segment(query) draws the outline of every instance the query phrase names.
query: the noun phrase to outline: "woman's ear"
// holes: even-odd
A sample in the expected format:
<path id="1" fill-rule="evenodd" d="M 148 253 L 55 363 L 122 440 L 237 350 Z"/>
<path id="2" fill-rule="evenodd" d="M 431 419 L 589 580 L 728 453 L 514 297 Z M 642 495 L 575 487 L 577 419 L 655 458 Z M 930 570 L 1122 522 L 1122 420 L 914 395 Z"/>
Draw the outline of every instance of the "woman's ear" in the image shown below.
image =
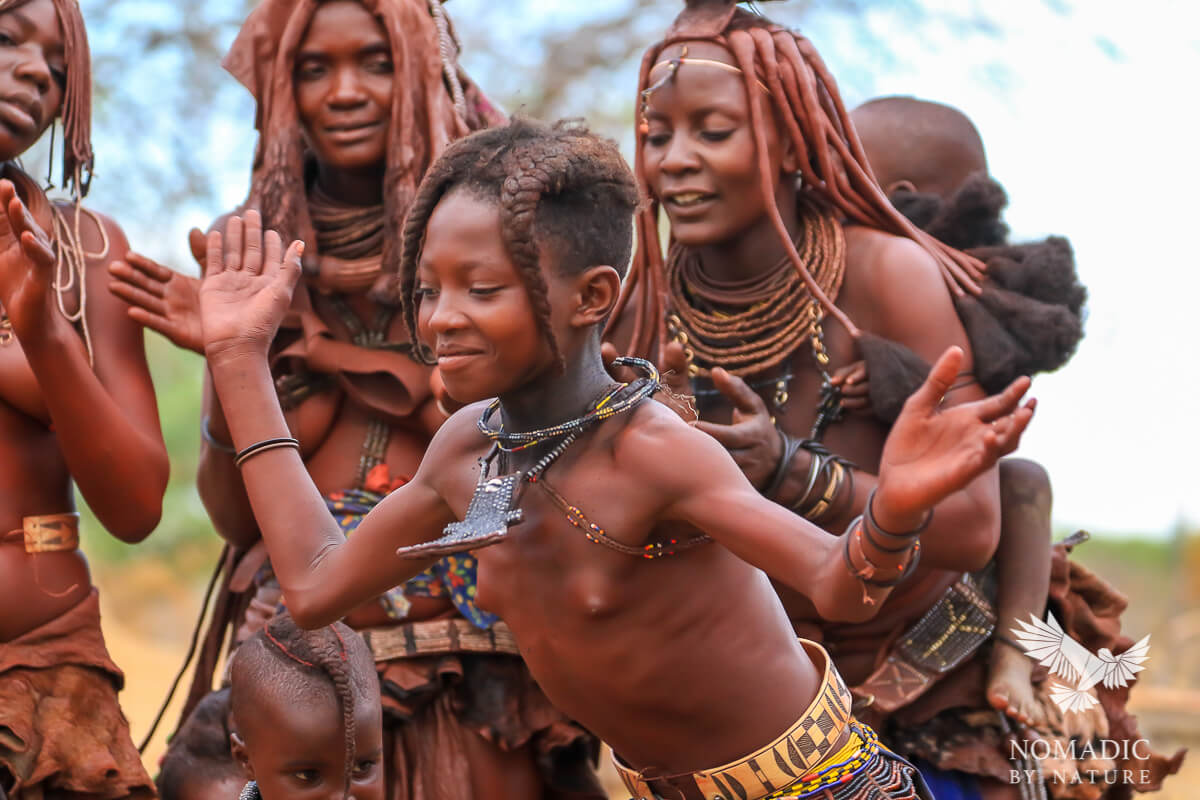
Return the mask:
<path id="1" fill-rule="evenodd" d="M 230 737 L 231 752 L 235 761 L 238 765 L 247 781 L 251 781 L 255 780 L 253 768 L 249 759 L 247 749 L 243 740 L 237 732 L 231 730 Z"/>
<path id="2" fill-rule="evenodd" d="M 571 318 L 571 324 L 576 327 L 588 327 L 603 323 L 610 315 L 618 299 L 622 280 L 616 269 L 610 266 L 600 265 L 587 268 L 575 278 L 575 303 Z"/>
<path id="3" fill-rule="evenodd" d="M 917 189 L 914 183 L 906 179 L 895 181 L 884 187 L 885 195 L 890 197 L 893 193 L 900 192 L 916 193 Z"/>
<path id="4" fill-rule="evenodd" d="M 800 172 L 801 165 L 794 142 L 786 129 L 780 126 L 781 144 L 783 149 L 781 163 L 781 168 L 783 172 L 790 175 L 794 175 Z"/>

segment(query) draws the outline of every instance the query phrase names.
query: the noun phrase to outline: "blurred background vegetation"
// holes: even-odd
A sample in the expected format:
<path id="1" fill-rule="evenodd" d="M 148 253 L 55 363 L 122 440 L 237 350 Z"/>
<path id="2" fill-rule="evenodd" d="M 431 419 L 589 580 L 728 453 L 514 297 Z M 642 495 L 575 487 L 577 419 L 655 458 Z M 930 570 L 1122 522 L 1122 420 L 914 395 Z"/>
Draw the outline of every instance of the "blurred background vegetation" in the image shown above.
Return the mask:
<path id="1" fill-rule="evenodd" d="M 118 218 L 136 249 L 184 271 L 195 271 L 186 247 L 186 229 L 206 224 L 244 198 L 255 139 L 251 98 L 217 65 L 253 2 L 243 0 L 82 0 L 94 58 L 96 176 L 89 204 Z M 105 622 L 114 656 L 131 677 L 123 699 L 137 737 L 144 731 L 179 662 L 199 606 L 199 593 L 220 549 L 195 492 L 202 360 L 148 333 L 147 342 L 172 469 L 162 524 L 155 534 L 135 549 L 118 543 L 90 520 L 84 538 L 105 603 Z M 463 63 L 490 96 L 506 108 L 539 117 L 581 116 L 630 148 L 633 95 L 640 51 L 664 29 L 681 5 L 675 0 L 610 0 L 586 5 L 570 0 L 454 0 L 447 5 L 464 48 Z M 1200 540 L 1182 524 L 1170 538 L 1106 537 L 1081 547 L 1078 557 L 1132 596 L 1126 630 L 1153 634 L 1154 653 L 1137 696 L 1157 743 L 1200 742 L 1200 700 L 1194 690 L 1200 670 L 1200 583 Z M 766 3 L 770 16 L 799 27 L 817 19 L 843 33 L 836 40 L 819 44 L 829 61 L 830 49 L 861 54 L 856 67 L 837 74 L 845 95 L 861 99 L 872 95 L 875 78 L 905 56 L 890 49 L 888 31 L 867 23 L 866 11 L 881 4 L 914 28 L 928 24 L 951 36 L 996 37 L 997 27 L 978 2 L 945 11 L 917 1 L 882 4 L 861 0 Z M 1164 797 L 1191 798 L 1200 774 L 1194 769 Z M 984 70 L 999 90 L 1007 84 L 1006 63 L 999 59 Z M 151 765 L 162 748 L 162 731 L 147 756 Z"/>

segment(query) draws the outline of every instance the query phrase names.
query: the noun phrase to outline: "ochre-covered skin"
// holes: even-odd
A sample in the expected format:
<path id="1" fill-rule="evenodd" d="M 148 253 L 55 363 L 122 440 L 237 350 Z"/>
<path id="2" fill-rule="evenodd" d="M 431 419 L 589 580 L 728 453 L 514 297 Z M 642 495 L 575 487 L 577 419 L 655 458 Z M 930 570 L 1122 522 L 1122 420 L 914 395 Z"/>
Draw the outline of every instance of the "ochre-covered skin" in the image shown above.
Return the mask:
<path id="1" fill-rule="evenodd" d="M 45 251 L 52 224 L 45 197 L 31 197 L 40 218 L 29 217 L 11 182 L 3 182 L 0 191 L 7 218 L 0 221 L 0 307 L 11 328 L 0 333 L 0 534 L 22 530 L 22 518 L 74 510 L 72 478 L 104 525 L 114 536 L 131 543 L 145 538 L 158 522 L 168 468 L 139 327 L 126 317 L 126 304 L 106 292 L 106 260 L 129 249 L 122 232 L 110 219 L 89 213 L 81 214 L 82 247 L 87 253 L 101 254 L 86 260 L 87 321 L 93 342 L 95 366 L 91 367 L 80 330 L 60 313 L 53 287 L 54 255 Z M 0 95 L 21 98 L 0 104 L 0 160 L 13 161 L 42 134 L 59 111 L 63 95 L 58 79 L 67 71 L 60 24 L 51 0 L 40 0 L 0 11 L 0 30 L 15 41 L 0 51 Z M 90 587 L 86 563 L 79 552 L 26 554 L 19 535 L 0 545 L 0 602 L 6 610 L 0 623 L 0 643 L 54 618 L 86 597 Z M 10 171 L 5 173 L 39 196 L 35 182 Z M 77 288 L 64 299 L 69 311 L 75 311 L 80 301 Z M 62 206 L 66 220 L 74 220 L 73 207 Z M 19 240 L 23 231 L 30 244 L 23 248 Z"/>
<path id="2" fill-rule="evenodd" d="M 409 337 L 389 287 L 399 260 L 399 228 L 419 179 L 434 157 L 456 136 L 501 119 L 477 88 L 460 72 L 466 106 L 460 114 L 445 83 L 434 23 L 425 0 L 332 0 L 270 0 L 252 12 L 224 64 L 256 96 L 260 139 L 250 194 L 243 208 L 261 209 L 276 226 L 306 240 L 306 280 L 296 288 L 288 314 L 270 348 L 275 376 L 307 376 L 317 388 L 286 411 L 287 431 L 299 440 L 306 473 L 323 495 L 355 488 L 372 419 L 386 422 L 387 446 L 367 488 L 382 494 L 413 476 L 432 435 L 446 418 L 447 397 L 434 379 L 434 370 L 398 348 L 369 348 L 355 344 L 335 293 L 366 328 L 372 326 L 386 308 L 395 310 L 382 337 L 389 345 L 403 345 Z M 551 707 L 514 655 L 453 656 L 378 663 L 381 681 L 396 683 L 384 700 L 389 792 L 399 797 L 422 795 L 436 800 L 540 797 L 560 765 L 550 751 L 573 747 L 570 766 L 587 777 L 591 737 Z M 202 350 L 196 293 L 198 282 L 137 255 L 113 266 L 113 290 L 135 304 L 134 317 L 187 349 Z M 353 289 L 328 285 L 310 209 L 317 194 L 343 208 L 381 206 L 382 238 L 378 279 Z M 200 494 L 219 534 L 243 552 L 261 540 L 240 475 L 228 450 L 204 442 L 197 481 Z M 283 599 L 273 579 L 258 586 L 237 639 L 256 630 Z M 433 598 L 409 593 L 405 623 L 459 615 L 447 592 Z M 346 622 L 358 629 L 397 625 L 377 598 L 364 597 L 357 608 L 344 610 Z M 204 410 L 211 438 L 222 444 L 232 441 L 224 411 L 206 379 Z M 202 233 L 192 231 L 192 252 L 202 264 L 207 250 Z M 209 230 L 225 233 L 232 214 L 219 216 Z M 448 775 L 445 763 L 468 763 Z M 474 668 L 488 657 L 505 663 Z"/>
<path id="3" fill-rule="evenodd" d="M 13 165 L 63 111 L 64 96 L 75 97 L 66 121 L 69 183 L 79 192 L 87 186 L 75 168 L 90 172 L 86 98 L 72 92 L 90 91 L 86 42 L 77 8 L 65 6 L 65 19 L 53 0 L 27 0 L 0 8 L 0 185 L 0 474 L 0 652 L 13 656 L 0 672 L 0 695 L 25 697 L 42 711 L 17 720 L 0 768 L 0 789 L 21 782 L 23 791 L 45 791 L 48 796 L 122 796 L 127 792 L 153 793 L 116 702 L 120 672 L 86 659 L 108 661 L 99 632 L 99 617 L 85 557 L 76 549 L 26 552 L 25 519 L 74 512 L 74 488 L 78 488 L 105 529 L 124 542 L 136 543 L 147 537 L 158 523 L 169 468 L 139 326 L 127 317 L 127 304 L 107 292 L 106 262 L 129 249 L 121 228 L 107 218 L 64 202 L 52 207 L 36 182 Z M 40 658 L 32 690 L 19 670 Z M 55 697 L 54 710 L 45 709 L 44 695 Z M 84 254 L 75 271 L 69 257 Z M 83 311 L 78 323 L 66 317 Z"/>

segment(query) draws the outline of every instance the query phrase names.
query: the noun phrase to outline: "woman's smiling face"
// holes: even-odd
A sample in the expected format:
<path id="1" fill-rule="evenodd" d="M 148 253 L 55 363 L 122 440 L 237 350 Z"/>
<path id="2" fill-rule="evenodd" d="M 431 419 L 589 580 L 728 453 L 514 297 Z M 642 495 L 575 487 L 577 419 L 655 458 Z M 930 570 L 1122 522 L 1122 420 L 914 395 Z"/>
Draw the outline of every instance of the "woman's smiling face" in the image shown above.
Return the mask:
<path id="1" fill-rule="evenodd" d="M 648 127 L 642 143 L 643 164 L 650 191 L 662 204 L 670 222 L 674 240 L 691 247 L 726 242 L 758 223 L 767 213 L 759 175 L 752 119 L 743 74 L 717 65 L 684 61 L 667 81 L 648 96 L 644 114 Z M 677 44 L 664 49 L 659 63 L 686 55 L 686 59 L 713 61 L 737 67 L 731 54 L 721 46 L 710 42 L 697 41 Z M 775 124 L 766 125 L 768 162 L 774 175 L 784 176 L 783 151 Z M 667 75 L 668 66 L 662 65 L 650 73 L 651 84 Z M 774 120 L 764 95 L 754 100 L 762 103 L 763 119 Z"/>

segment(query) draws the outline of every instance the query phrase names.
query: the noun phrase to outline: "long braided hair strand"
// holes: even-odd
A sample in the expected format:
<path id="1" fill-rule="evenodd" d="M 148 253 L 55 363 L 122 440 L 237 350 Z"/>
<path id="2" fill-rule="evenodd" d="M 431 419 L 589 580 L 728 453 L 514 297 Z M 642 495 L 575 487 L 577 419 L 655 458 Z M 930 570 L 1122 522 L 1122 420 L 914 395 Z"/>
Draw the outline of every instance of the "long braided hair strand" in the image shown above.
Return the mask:
<path id="1" fill-rule="evenodd" d="M 639 73 L 638 97 L 640 102 L 651 84 L 650 74 L 667 46 L 690 41 L 712 41 L 730 52 L 741 71 L 749 103 L 760 183 L 770 219 L 786 252 L 819 305 L 857 338 L 861 333 L 851 320 L 825 296 L 797 252 L 773 196 L 778 177 L 769 170 L 765 125 L 774 124 L 754 98 L 764 91 L 797 154 L 803 183 L 850 220 L 915 241 L 937 261 L 952 295 L 979 294 L 984 268 L 980 261 L 945 245 L 918 228 L 892 206 L 875 180 L 834 80 L 809 39 L 741 8 L 730 0 L 715 26 L 711 15 L 697 24 L 692 2 L 666 36 L 645 53 Z M 667 301 L 664 265 L 658 231 L 659 199 L 651 197 L 637 216 L 637 252 L 612 321 L 616 319 L 639 291 L 629 349 L 648 356 L 656 341 L 660 349 L 668 341 L 665 322 Z M 647 133 L 639 127 L 636 137 L 635 172 L 640 186 L 647 186 L 643 151 Z"/>

